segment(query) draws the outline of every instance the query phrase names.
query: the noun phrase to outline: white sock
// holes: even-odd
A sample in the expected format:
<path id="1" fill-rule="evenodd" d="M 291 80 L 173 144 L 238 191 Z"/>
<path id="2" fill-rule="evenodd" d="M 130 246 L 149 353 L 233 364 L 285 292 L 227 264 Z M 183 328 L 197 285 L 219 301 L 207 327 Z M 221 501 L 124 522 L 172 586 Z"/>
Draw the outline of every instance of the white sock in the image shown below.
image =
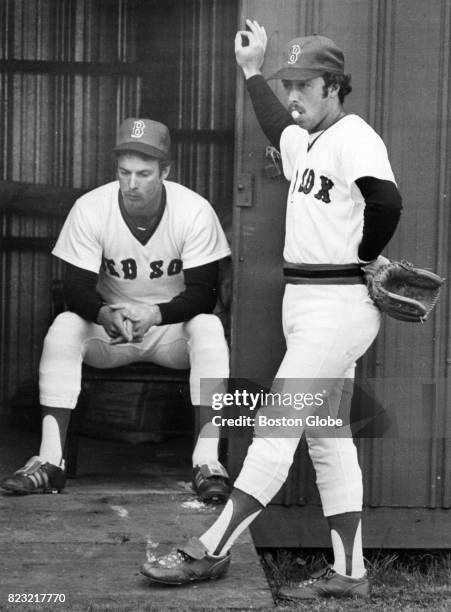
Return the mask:
<path id="1" fill-rule="evenodd" d="M 205 423 L 200 432 L 192 455 L 192 463 L 193 467 L 206 464 L 211 466 L 219 462 L 218 461 L 219 428 L 214 426 L 211 422 Z"/>
<path id="2" fill-rule="evenodd" d="M 209 554 L 214 554 L 215 551 L 220 540 L 231 520 L 233 509 L 233 505 L 230 499 L 225 504 L 224 508 L 216 520 L 205 533 L 200 536 L 200 539 L 209 552 Z"/>
<path id="3" fill-rule="evenodd" d="M 365 570 L 362 546 L 361 527 L 361 522 L 359 522 L 354 538 L 352 554 L 352 568 L 350 577 L 355 578 L 360 578 L 365 574 Z M 334 560 L 333 569 L 338 573 L 342 575 L 349 575 L 346 572 L 346 560 L 344 544 L 338 532 L 333 529 L 331 531 L 331 537 L 334 555 Z"/>
<path id="4" fill-rule="evenodd" d="M 56 419 L 50 415 L 45 415 L 42 421 L 42 435 L 41 444 L 39 452 L 39 457 L 43 463 L 47 462 L 57 466 L 60 465 L 62 458 L 62 453 L 61 440 L 59 426 Z"/>
<path id="5" fill-rule="evenodd" d="M 211 527 L 199 538 L 211 555 L 215 555 L 222 556 L 226 554 L 240 535 L 259 514 L 263 510 L 263 506 L 254 498 L 248 494 L 237 489 L 234 489 L 223 510 Z"/>

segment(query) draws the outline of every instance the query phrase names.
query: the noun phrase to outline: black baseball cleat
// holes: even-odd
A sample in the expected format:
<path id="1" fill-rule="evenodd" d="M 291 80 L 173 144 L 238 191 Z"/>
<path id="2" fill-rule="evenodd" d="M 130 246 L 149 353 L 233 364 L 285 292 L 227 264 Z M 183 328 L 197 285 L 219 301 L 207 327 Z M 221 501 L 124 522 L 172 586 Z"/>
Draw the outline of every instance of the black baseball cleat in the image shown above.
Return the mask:
<path id="1" fill-rule="evenodd" d="M 194 492 L 201 501 L 209 503 L 225 503 L 229 495 L 230 491 L 228 480 L 228 474 L 224 467 L 219 462 L 212 465 L 204 464 L 200 466 L 195 466 L 193 470 L 192 487 Z"/>
<path id="2" fill-rule="evenodd" d="M 352 597 L 369 598 L 370 594 L 369 581 L 365 574 L 362 578 L 353 578 L 336 573 L 332 568 L 328 567 L 313 573 L 310 579 L 291 587 L 287 586 L 282 587 L 279 591 L 278 596 L 283 599 L 292 600 L 302 600 L 333 597 L 338 598 Z"/>
<path id="3" fill-rule="evenodd" d="M 191 537 L 187 543 L 173 550 L 169 553 L 144 564 L 141 569 L 141 573 L 155 582 L 168 584 L 179 585 L 200 581 L 221 578 L 227 571 L 230 564 L 230 552 L 223 556 L 216 556 L 210 555 L 205 547 L 197 537 Z"/>
<path id="4" fill-rule="evenodd" d="M 21 468 L 12 475 L 3 479 L 0 483 L 0 485 L 4 490 L 18 494 L 49 493 L 59 493 L 64 489 L 66 481 L 66 476 L 63 468 L 49 463 L 43 463 L 38 456 L 34 456 Z"/>

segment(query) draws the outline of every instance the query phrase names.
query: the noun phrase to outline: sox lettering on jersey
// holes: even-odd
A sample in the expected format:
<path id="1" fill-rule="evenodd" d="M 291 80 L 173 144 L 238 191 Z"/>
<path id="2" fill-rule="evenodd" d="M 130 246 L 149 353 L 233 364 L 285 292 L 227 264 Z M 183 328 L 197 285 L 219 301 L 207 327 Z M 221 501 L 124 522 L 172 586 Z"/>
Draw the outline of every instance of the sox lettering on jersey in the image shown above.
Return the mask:
<path id="1" fill-rule="evenodd" d="M 164 264 L 164 260 L 157 260 L 159 261 L 154 261 L 149 264 L 152 271 L 149 277 L 152 279 L 159 278 L 165 274 L 162 268 Z M 181 260 L 177 259 L 174 259 L 169 262 L 166 272 L 168 276 L 172 276 L 181 272 L 183 264 Z"/>
<path id="2" fill-rule="evenodd" d="M 320 175 L 321 185 L 321 189 L 313 196 L 316 198 L 326 203 L 330 203 L 330 198 L 329 193 L 334 185 L 333 181 L 327 177 Z"/>
<path id="3" fill-rule="evenodd" d="M 331 203 L 330 192 L 334 185 L 334 182 L 326 176 L 321 175 L 319 177 L 321 184 L 319 191 L 313 195 L 315 198 L 325 203 Z M 310 193 L 314 187 L 316 178 L 314 169 L 306 168 L 303 173 L 301 181 L 298 188 L 298 192 L 306 194 Z M 294 184 L 296 184 L 298 175 L 298 172 Z"/>

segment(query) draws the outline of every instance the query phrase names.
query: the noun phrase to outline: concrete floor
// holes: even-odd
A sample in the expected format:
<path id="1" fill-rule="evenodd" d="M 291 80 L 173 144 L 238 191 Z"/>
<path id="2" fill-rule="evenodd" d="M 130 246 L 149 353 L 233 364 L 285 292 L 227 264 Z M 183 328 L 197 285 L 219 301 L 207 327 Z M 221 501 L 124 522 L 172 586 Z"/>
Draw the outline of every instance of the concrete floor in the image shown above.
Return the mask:
<path id="1" fill-rule="evenodd" d="M 148 443 L 136 445 L 81 437 L 78 478 L 69 482 L 61 495 L 16 496 L 3 492 L 0 496 L 0 610 L 110 610 L 125 611 L 202 609 L 269 610 L 273 608 L 273 600 L 249 533 L 245 533 L 233 550 L 231 569 L 225 578 L 215 581 L 174 588 L 152 584 L 138 572 L 140 565 L 157 550 L 167 550 L 191 535 L 198 535 L 211 524 L 219 509 L 199 503 L 191 492 L 189 458 L 191 441 L 178 436 L 159 444 Z M 38 438 L 36 433 L 14 431 L 3 426 L 0 435 L 0 477 L 7 475 L 22 465 L 37 450 Z M 65 603 L 8 603 L 8 594 L 43 594 L 64 594 Z"/>

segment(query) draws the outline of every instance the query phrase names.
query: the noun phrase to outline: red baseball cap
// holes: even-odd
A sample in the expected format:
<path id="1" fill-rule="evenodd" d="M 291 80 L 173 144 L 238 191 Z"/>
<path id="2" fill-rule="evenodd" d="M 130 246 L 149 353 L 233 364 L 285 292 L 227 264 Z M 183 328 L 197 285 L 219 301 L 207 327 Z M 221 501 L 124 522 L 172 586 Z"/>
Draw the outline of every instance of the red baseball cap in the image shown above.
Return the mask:
<path id="1" fill-rule="evenodd" d="M 112 150 L 116 152 L 125 151 L 133 151 L 147 155 L 154 158 L 163 159 L 169 158 L 170 154 L 170 137 L 168 128 L 162 123 L 145 118 L 128 118 L 120 125 L 115 148 Z"/>
<path id="2" fill-rule="evenodd" d="M 297 80 L 301 81 L 311 79 L 320 76 L 325 72 L 329 72 L 337 74 L 344 74 L 344 57 L 343 53 L 333 41 L 328 38 L 318 35 L 296 38 L 290 41 L 284 50 L 283 57 L 283 66 L 268 79 Z"/>

